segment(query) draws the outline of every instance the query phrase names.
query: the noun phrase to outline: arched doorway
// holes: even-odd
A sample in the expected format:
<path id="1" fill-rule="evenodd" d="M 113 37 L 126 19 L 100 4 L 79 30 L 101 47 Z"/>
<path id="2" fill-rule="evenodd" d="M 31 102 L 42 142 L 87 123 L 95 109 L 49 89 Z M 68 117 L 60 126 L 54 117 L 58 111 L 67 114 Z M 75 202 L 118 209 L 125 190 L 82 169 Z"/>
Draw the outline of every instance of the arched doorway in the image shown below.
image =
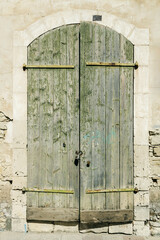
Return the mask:
<path id="1" fill-rule="evenodd" d="M 28 65 L 34 66 L 28 72 L 28 190 L 28 205 L 27 216 L 29 220 L 58 221 L 104 222 L 128 222 L 133 220 L 133 65 L 133 45 L 125 37 L 106 27 L 88 22 L 83 22 L 80 24 L 63 26 L 48 32 L 33 41 L 28 47 Z M 113 66 L 105 63 L 126 63 L 132 65 L 127 67 Z M 48 69 L 43 66 L 58 65 Z"/>

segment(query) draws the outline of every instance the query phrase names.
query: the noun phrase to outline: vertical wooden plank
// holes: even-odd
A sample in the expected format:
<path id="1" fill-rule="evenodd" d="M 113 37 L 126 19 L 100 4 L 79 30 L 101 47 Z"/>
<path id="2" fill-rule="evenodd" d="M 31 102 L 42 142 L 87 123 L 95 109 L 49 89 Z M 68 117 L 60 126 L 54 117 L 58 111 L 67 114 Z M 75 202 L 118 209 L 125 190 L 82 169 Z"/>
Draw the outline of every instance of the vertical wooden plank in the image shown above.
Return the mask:
<path id="1" fill-rule="evenodd" d="M 78 80 L 79 74 L 79 25 L 74 26 L 70 25 L 46 33 L 39 37 L 37 41 L 35 40 L 32 45 L 34 49 L 28 50 L 32 53 L 28 64 L 34 64 L 34 63 L 46 65 L 53 64 L 68 64 L 75 65 L 75 69 L 53 69 L 29 70 L 29 73 L 34 73 L 29 76 L 29 106 L 28 111 L 30 111 L 29 116 L 29 129 L 30 133 L 29 138 L 29 145 L 30 149 L 29 156 L 32 156 L 29 167 L 31 169 L 34 164 L 34 171 L 30 171 L 31 184 L 27 186 L 32 188 L 37 187 L 43 189 L 59 189 L 66 190 L 70 189 L 76 191 L 73 196 L 55 193 L 30 193 L 30 206 L 40 207 L 67 208 L 78 208 L 79 204 L 79 175 L 78 177 L 79 170 L 74 164 L 75 152 L 79 147 L 79 84 Z"/>
<path id="2" fill-rule="evenodd" d="M 68 159 L 68 170 L 69 184 L 68 189 L 74 189 L 75 193 L 72 195 L 68 195 L 69 201 L 69 206 L 67 207 L 74 208 L 79 208 L 79 164 L 77 167 L 74 162 L 75 158 L 75 152 L 79 150 L 79 25 L 77 24 L 67 28 L 67 64 L 74 64 L 75 68 L 75 70 L 67 70 L 67 137 Z"/>
<path id="3" fill-rule="evenodd" d="M 60 119 L 61 123 L 60 128 L 60 149 L 61 155 L 59 160 L 60 162 L 61 169 L 59 173 L 60 175 L 61 173 L 61 177 L 59 180 L 59 189 L 68 189 L 69 183 L 69 178 L 68 171 L 69 173 L 68 158 L 68 148 L 63 146 L 68 144 L 67 143 L 67 115 L 67 77 L 66 75 L 67 71 L 66 69 L 62 69 L 59 73 L 59 83 L 61 87 L 59 92 L 60 108 Z M 59 61 L 61 65 L 65 65 L 66 64 L 67 56 L 67 27 L 65 26 L 60 29 L 60 50 Z M 60 208 L 64 208 L 68 206 L 68 196 L 66 195 L 60 195 L 59 198 L 59 206 Z"/>
<path id="4" fill-rule="evenodd" d="M 80 112 L 80 120 L 81 142 L 81 150 L 85 153 L 82 157 L 81 168 L 81 210 L 90 209 L 104 209 L 105 205 L 105 194 L 95 194 L 90 196 L 84 193 L 88 189 L 100 189 L 105 188 L 105 143 L 104 139 L 105 119 L 105 68 L 91 67 L 86 66 L 85 63 L 88 61 L 105 61 L 105 27 L 97 24 L 85 23 L 81 23 L 80 31 L 81 37 L 80 46 L 81 52 L 80 81 L 81 81 L 80 90 L 81 93 L 80 98 L 81 103 Z M 90 161 L 90 165 L 91 166 L 87 167 L 87 161 Z"/>
<path id="5" fill-rule="evenodd" d="M 133 187 L 133 68 L 122 68 L 120 72 L 120 187 L 131 188 Z M 133 58 L 133 47 L 132 43 L 127 40 L 126 38 L 121 35 L 121 53 L 121 62 L 125 62 L 124 63 L 128 62 L 132 63 L 134 59 Z M 120 208 L 123 209 L 133 209 L 133 194 L 132 192 L 130 193 L 121 193 L 120 196 Z"/>
<path id="6" fill-rule="evenodd" d="M 83 153 L 81 157 L 80 170 L 80 210 L 85 210 L 86 208 L 91 211 L 92 207 L 92 196 L 85 193 L 86 190 L 92 188 L 92 172 L 91 170 L 92 166 L 92 162 L 90 167 L 87 167 L 87 161 L 91 162 L 92 150 L 92 143 L 91 145 L 92 140 L 91 135 L 92 137 L 92 118 L 93 112 L 92 91 L 93 81 L 90 81 L 90 77 L 92 74 L 92 67 L 86 67 L 85 62 L 87 59 L 92 61 L 92 44 L 93 38 L 92 25 L 87 23 L 81 23 L 80 26 L 80 82 L 80 147 Z"/>
<path id="7" fill-rule="evenodd" d="M 96 67 L 92 67 L 92 73 L 90 79 L 86 79 L 92 83 L 92 95 L 91 99 L 92 105 L 92 137 L 95 137 L 91 142 L 92 146 L 91 167 L 92 175 L 92 189 L 104 189 L 105 187 L 105 143 L 104 139 L 105 123 L 105 69 L 103 66 L 102 68 Z M 94 24 L 92 27 L 93 40 L 92 45 L 92 61 L 97 62 L 105 61 L 105 27 L 97 24 Z M 96 210 L 105 209 L 105 194 L 97 194 L 92 195 L 92 209 Z"/>
<path id="8" fill-rule="evenodd" d="M 27 87 L 27 136 L 28 150 L 27 157 L 28 161 L 27 161 L 28 183 L 28 187 L 39 187 L 38 175 L 39 165 L 39 111 L 39 70 L 35 70 L 29 69 L 27 73 L 28 78 Z M 38 39 L 28 46 L 28 64 L 39 64 L 39 39 Z M 38 205 L 38 193 L 27 193 L 27 205 L 37 207 Z"/>
<path id="9" fill-rule="evenodd" d="M 59 189 L 60 180 L 61 174 L 61 144 L 60 140 L 61 136 L 60 130 L 61 132 L 61 121 L 60 116 L 61 106 L 60 97 L 59 97 L 61 93 L 60 76 L 60 70 L 58 69 L 54 69 L 53 74 L 53 162 L 52 169 L 53 167 L 52 177 L 53 189 Z M 53 57 L 52 62 L 53 60 L 53 64 L 60 64 L 60 28 L 53 30 L 52 35 L 53 49 L 52 53 Z M 57 193 L 52 195 L 52 205 L 54 208 L 58 208 L 59 206 L 60 197 Z"/>
<path id="10" fill-rule="evenodd" d="M 40 71 L 40 83 L 39 87 L 40 95 L 40 127 L 39 125 L 40 131 L 40 161 L 39 182 L 42 189 L 48 188 L 46 189 L 52 189 L 51 175 L 50 170 L 51 172 L 52 152 L 52 131 L 49 130 L 52 128 L 53 105 L 53 97 L 52 76 L 51 71 L 49 71 L 45 69 L 41 70 Z M 52 63 L 51 62 L 50 49 L 50 44 L 52 49 L 52 42 L 51 35 L 49 34 L 43 34 L 39 39 L 40 64 L 43 65 Z M 39 194 L 39 207 L 51 207 L 52 205 L 52 198 L 50 194 L 40 193 Z"/>
<path id="11" fill-rule="evenodd" d="M 106 93 L 106 112 L 105 135 L 106 157 L 106 189 L 110 189 L 119 188 L 119 68 L 106 68 L 105 77 L 106 75 L 106 87 L 105 85 Z M 106 27 L 106 62 L 119 62 L 119 34 L 112 30 Z M 106 195 L 106 209 L 119 209 L 119 193 L 110 193 Z"/>

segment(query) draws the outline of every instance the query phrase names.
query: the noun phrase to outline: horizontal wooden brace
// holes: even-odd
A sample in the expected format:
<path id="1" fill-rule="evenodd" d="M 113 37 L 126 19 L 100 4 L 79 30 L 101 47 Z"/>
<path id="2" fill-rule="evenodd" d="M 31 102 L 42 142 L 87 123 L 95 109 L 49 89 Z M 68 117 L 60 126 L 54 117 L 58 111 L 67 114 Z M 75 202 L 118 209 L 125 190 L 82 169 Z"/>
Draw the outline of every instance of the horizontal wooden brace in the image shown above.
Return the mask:
<path id="1" fill-rule="evenodd" d="M 114 67 L 134 67 L 136 70 L 138 67 L 138 62 L 132 63 L 125 63 L 111 62 L 86 62 L 86 65 L 89 66 L 99 66 Z"/>
<path id="2" fill-rule="evenodd" d="M 23 193 L 28 192 L 38 192 L 51 193 L 55 193 L 70 194 L 74 194 L 74 191 L 72 190 L 60 190 L 46 189 L 38 189 L 34 188 L 36 189 L 28 188 L 23 188 L 22 191 Z"/>
<path id="3" fill-rule="evenodd" d="M 119 223 L 125 223 L 132 222 L 133 220 L 133 210 L 125 209 L 123 210 L 84 210 L 80 211 L 80 222 L 83 223 Z"/>
<path id="4" fill-rule="evenodd" d="M 27 207 L 27 220 L 30 221 L 47 221 L 51 222 L 55 221 L 66 222 L 75 222 L 79 220 L 79 211 L 78 209 L 68 208 L 56 208 L 38 207 Z"/>
<path id="5" fill-rule="evenodd" d="M 86 190 L 87 195 L 88 194 L 99 193 L 107 193 L 122 192 L 132 192 L 137 193 L 139 190 L 136 188 L 127 188 L 129 189 L 125 188 L 127 189 L 105 189 L 91 190 Z"/>
<path id="6" fill-rule="evenodd" d="M 23 70 L 25 71 L 27 69 L 74 69 L 75 66 L 73 65 L 29 65 L 23 64 Z"/>

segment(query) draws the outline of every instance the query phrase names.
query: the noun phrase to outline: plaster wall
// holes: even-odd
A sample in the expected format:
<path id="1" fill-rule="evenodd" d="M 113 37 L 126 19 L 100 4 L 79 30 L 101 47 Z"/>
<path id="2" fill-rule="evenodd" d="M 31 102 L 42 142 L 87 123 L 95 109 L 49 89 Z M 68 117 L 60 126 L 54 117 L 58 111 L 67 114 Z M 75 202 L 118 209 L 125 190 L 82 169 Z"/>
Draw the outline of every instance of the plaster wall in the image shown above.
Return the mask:
<path id="1" fill-rule="evenodd" d="M 159 99 L 160 81 L 159 77 L 160 51 L 159 38 L 160 40 L 160 31 L 159 27 L 160 17 L 160 0 L 154 0 L 150 1 L 146 0 L 88 0 L 75 1 L 64 0 L 60 1 L 54 0 L 0 0 L 0 27 L 1 31 L 0 44 L 0 134 L 0 195 L 0 230 L 10 230 L 12 225 L 12 231 L 25 231 L 24 227 L 26 223 L 25 216 L 25 212 L 26 200 L 17 189 L 21 189 L 26 183 L 27 171 L 23 164 L 26 160 L 26 152 L 25 147 L 26 143 L 21 135 L 21 133 L 26 131 L 26 116 L 22 106 L 26 104 L 26 97 L 24 89 L 26 89 L 26 73 L 20 71 L 19 66 L 28 60 L 19 56 L 25 56 L 26 49 L 15 46 L 16 40 L 16 36 L 15 31 L 22 32 L 30 26 L 39 20 L 41 21 L 47 16 L 55 14 L 62 22 L 65 22 L 63 11 L 73 11 L 74 15 L 85 12 L 86 17 L 91 21 L 92 11 L 96 14 L 102 15 L 103 22 L 103 13 L 113 16 L 112 23 L 115 29 L 120 32 L 131 31 L 127 33 L 131 41 L 139 37 L 139 45 L 137 42 L 137 58 L 139 58 L 143 66 L 139 71 L 135 73 L 135 77 L 139 80 L 143 78 L 143 81 L 138 81 L 136 85 L 135 112 L 137 113 L 135 121 L 144 131 L 140 132 L 135 139 L 136 144 L 135 151 L 136 184 L 144 190 L 146 190 L 135 197 L 135 207 L 137 212 L 133 228 L 130 225 L 110 228 L 109 232 L 126 232 L 132 234 L 133 232 L 138 235 L 151 234 L 160 234 L 159 213 L 156 212 L 151 220 L 152 225 L 149 228 L 149 193 L 148 191 L 150 187 L 150 201 L 154 207 L 152 208 L 157 210 L 159 196 L 160 192 L 158 179 L 156 187 L 153 180 L 153 175 L 158 178 L 160 175 L 159 169 L 155 174 L 155 169 L 152 158 L 156 157 L 156 163 L 160 163 L 159 155 L 155 156 L 151 153 L 159 150 L 160 140 L 158 139 L 155 146 L 153 140 L 150 149 L 150 166 L 148 160 L 149 131 L 153 131 L 152 139 L 156 139 L 158 129 L 160 129 L 160 103 Z M 37 226 L 29 225 L 30 229 L 35 230 Z M 116 18 L 125 23 L 120 25 Z M 144 28 L 143 34 L 137 31 Z M 48 230 L 52 229 L 53 226 L 48 226 Z M 37 24 L 37 29 L 43 27 Z M 15 96 L 13 92 L 20 92 Z M 135 133 L 140 130 L 135 128 Z M 23 155 L 23 163 L 20 161 Z M 17 67 L 13 68 L 15 62 Z M 71 16 L 68 13 L 68 20 Z M 22 105 L 18 105 L 21 101 Z M 145 164 L 144 168 L 141 166 Z"/>

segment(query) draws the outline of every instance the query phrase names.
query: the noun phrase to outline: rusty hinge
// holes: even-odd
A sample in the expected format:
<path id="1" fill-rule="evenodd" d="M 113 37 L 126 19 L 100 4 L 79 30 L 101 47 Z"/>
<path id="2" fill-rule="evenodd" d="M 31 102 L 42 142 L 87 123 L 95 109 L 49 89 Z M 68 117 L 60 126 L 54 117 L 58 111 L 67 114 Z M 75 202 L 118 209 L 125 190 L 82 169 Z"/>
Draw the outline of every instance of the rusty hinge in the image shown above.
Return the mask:
<path id="1" fill-rule="evenodd" d="M 23 64 L 23 70 L 25 71 L 27 69 L 74 69 L 75 66 L 73 65 L 29 65 Z"/>
<path id="2" fill-rule="evenodd" d="M 114 67 L 134 67 L 136 70 L 138 67 L 138 62 L 132 63 L 125 63 L 111 62 L 86 62 L 86 65 L 89 66 L 99 66 Z"/>
<path id="3" fill-rule="evenodd" d="M 123 189 L 106 189 L 92 190 L 86 190 L 87 195 L 88 194 L 99 193 L 107 193 L 122 192 L 132 192 L 137 193 L 139 191 L 138 188 L 125 188 Z"/>
<path id="4" fill-rule="evenodd" d="M 26 187 L 22 188 L 22 191 L 23 193 L 28 192 L 38 192 L 51 193 L 55 193 L 70 194 L 74 194 L 74 191 L 72 190 L 60 190 L 46 189 L 42 189 L 32 188 L 34 189 L 30 188 L 24 188 Z"/>

